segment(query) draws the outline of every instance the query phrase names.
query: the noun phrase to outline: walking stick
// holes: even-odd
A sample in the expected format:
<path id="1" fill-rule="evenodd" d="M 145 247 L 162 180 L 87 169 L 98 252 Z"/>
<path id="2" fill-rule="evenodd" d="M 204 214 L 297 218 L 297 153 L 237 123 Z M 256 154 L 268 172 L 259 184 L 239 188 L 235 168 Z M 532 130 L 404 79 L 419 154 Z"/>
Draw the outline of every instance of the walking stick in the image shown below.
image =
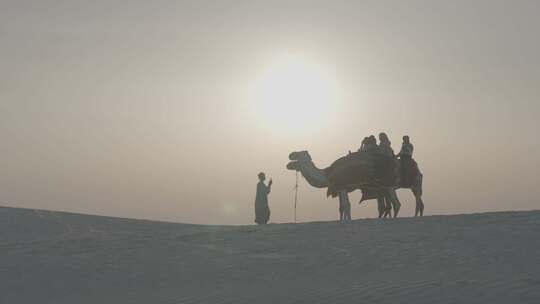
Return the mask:
<path id="1" fill-rule="evenodd" d="M 294 209 L 294 221 L 296 224 L 297 220 L 297 209 L 298 191 L 298 177 L 299 179 L 298 171 L 296 171 L 296 181 L 294 189 L 295 189 Z"/>

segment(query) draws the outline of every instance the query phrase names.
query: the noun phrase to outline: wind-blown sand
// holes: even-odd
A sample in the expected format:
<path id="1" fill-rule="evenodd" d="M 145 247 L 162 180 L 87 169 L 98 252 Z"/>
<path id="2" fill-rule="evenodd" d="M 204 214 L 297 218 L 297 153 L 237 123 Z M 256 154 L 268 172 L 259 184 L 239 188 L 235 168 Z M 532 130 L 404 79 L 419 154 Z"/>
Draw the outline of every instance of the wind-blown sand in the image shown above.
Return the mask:
<path id="1" fill-rule="evenodd" d="M 208 226 L 166 223 L 0 207 L 0 303 L 292 303 L 540 303 L 540 211 L 494 213 L 385 220 L 357 220 L 349 223 L 327 222 L 257 226 Z"/>

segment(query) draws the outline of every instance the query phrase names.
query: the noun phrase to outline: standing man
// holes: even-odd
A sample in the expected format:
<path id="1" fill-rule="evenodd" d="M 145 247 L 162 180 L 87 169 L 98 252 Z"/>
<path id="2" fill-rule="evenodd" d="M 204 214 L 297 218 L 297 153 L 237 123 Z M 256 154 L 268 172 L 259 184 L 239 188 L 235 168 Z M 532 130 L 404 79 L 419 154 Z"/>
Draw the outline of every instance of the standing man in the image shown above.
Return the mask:
<path id="1" fill-rule="evenodd" d="M 270 210 L 268 204 L 268 194 L 270 193 L 272 184 L 271 178 L 267 187 L 264 183 L 266 178 L 264 173 L 262 172 L 258 174 L 259 181 L 257 185 L 256 197 L 255 202 L 255 222 L 260 225 L 266 224 L 269 220 L 270 216 Z"/>

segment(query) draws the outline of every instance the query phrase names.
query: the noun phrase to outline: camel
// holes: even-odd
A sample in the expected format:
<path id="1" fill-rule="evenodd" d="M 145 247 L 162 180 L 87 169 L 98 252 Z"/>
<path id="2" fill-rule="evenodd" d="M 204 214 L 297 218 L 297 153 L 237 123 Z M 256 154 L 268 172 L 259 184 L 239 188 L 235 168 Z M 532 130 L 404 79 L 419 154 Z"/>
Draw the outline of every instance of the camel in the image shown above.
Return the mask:
<path id="1" fill-rule="evenodd" d="M 289 156 L 290 161 L 287 165 L 287 169 L 301 172 L 302 175 L 311 186 L 318 188 L 328 188 L 327 196 L 335 197 L 339 195 L 340 207 L 345 205 L 348 200 L 348 193 L 358 189 L 362 190 L 362 198 L 359 203 L 371 199 L 377 199 L 379 204 L 379 217 L 390 215 L 392 206 L 394 210 L 394 217 L 397 217 L 401 205 L 395 191 L 400 188 L 406 188 L 411 190 L 416 200 L 415 216 L 423 216 L 424 206 L 422 199 L 422 184 L 423 176 L 417 166 L 414 166 L 413 177 L 408 179 L 410 183 L 400 182 L 400 175 L 403 175 L 400 169 L 400 162 L 394 159 L 389 162 L 395 162 L 395 166 L 386 170 L 391 179 L 385 183 L 381 183 L 379 179 L 375 179 L 367 172 L 375 170 L 381 171 L 381 166 L 375 166 L 377 155 L 372 154 L 365 152 L 355 152 L 348 155 L 337 160 L 329 167 L 322 169 L 316 167 L 308 151 L 300 151 L 296 152 L 292 152 Z M 384 199 L 386 199 L 387 205 L 384 204 Z"/>

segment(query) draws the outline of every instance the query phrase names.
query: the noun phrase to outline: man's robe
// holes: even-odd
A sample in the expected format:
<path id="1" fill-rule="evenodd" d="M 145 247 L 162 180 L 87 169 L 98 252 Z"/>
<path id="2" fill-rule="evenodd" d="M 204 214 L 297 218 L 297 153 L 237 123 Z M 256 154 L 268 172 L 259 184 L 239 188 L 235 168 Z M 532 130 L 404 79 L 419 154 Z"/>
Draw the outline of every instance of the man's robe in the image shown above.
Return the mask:
<path id="1" fill-rule="evenodd" d="M 258 224 L 265 224 L 269 221 L 270 215 L 270 210 L 268 204 L 268 195 L 270 192 L 270 187 L 265 185 L 261 180 L 257 185 L 257 189 L 255 203 L 255 222 Z"/>

